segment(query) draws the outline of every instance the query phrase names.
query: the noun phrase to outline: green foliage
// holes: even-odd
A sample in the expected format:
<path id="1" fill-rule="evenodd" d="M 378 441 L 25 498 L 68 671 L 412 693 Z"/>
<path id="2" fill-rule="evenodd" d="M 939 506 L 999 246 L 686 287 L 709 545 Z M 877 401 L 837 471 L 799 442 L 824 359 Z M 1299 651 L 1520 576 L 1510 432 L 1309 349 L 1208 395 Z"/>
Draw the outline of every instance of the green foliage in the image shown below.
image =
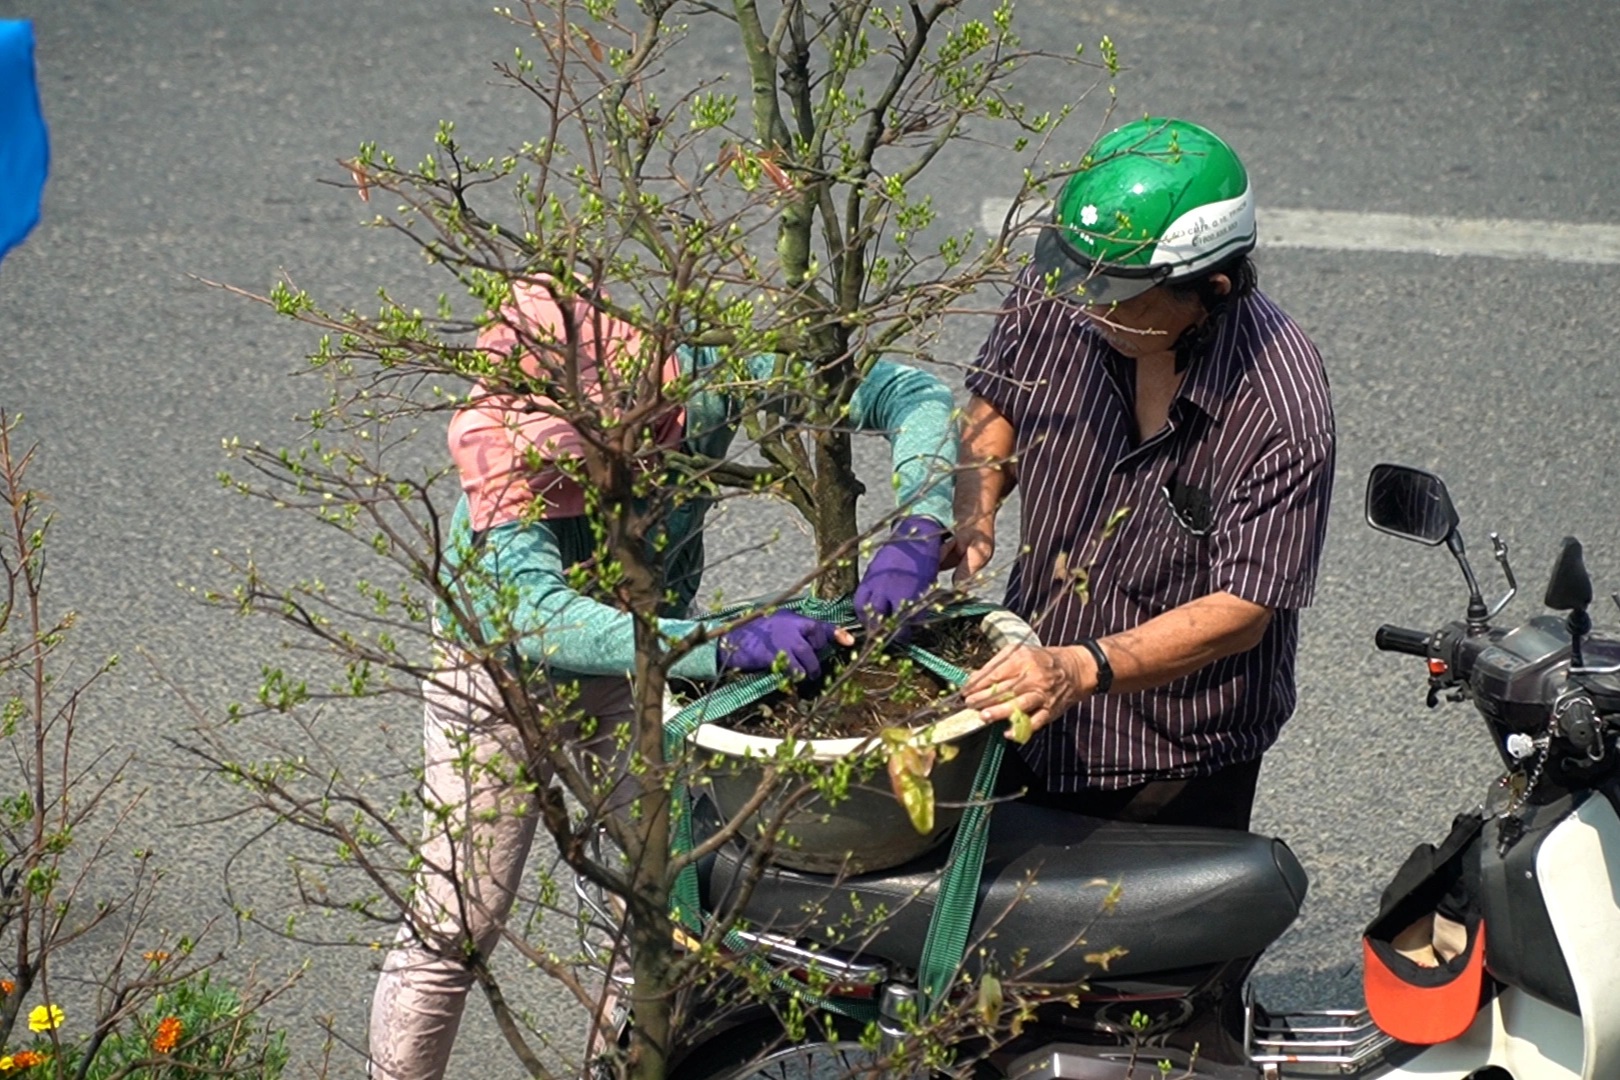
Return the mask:
<path id="1" fill-rule="evenodd" d="M 188 1080 L 199 1075 L 264 1080 L 281 1077 L 289 1059 L 285 1033 L 266 1029 L 236 990 L 215 981 L 207 970 L 169 982 L 162 977 L 172 963 L 167 953 L 150 953 L 149 965 L 155 980 L 167 983 L 142 1006 L 99 1030 L 80 1024 L 64 1010 L 43 1004 L 28 1011 L 31 1038 L 0 1044 L 0 1077 L 105 1080 L 134 1076 L 150 1080 Z"/>
<path id="2" fill-rule="evenodd" d="M 313 301 L 307 292 L 294 289 L 284 282 L 278 281 L 273 285 L 270 295 L 270 302 L 278 314 L 291 317 L 295 317 L 313 308 Z"/>
<path id="3" fill-rule="evenodd" d="M 386 796 L 319 759 L 318 704 L 394 691 L 433 669 L 423 632 L 431 612 L 456 655 L 498 673 L 501 719 L 522 736 L 522 781 L 568 869 L 633 906 L 640 1026 L 677 1025 L 697 989 L 735 978 L 757 996 L 775 993 L 775 980 L 728 968 L 718 926 L 675 949 L 663 923 L 672 876 L 664 804 L 691 763 L 663 760 L 656 722 L 669 669 L 716 630 L 672 640 L 656 619 L 688 601 L 671 580 L 673 521 L 740 492 L 786 500 L 816 537 L 814 563 L 787 576 L 828 598 L 850 593 L 857 567 L 858 497 L 850 434 L 855 387 L 886 356 L 927 356 L 944 324 L 980 286 L 1003 284 L 1021 269 L 1009 235 L 943 219 L 928 178 L 967 136 L 1010 154 L 1006 182 L 1027 202 L 1071 170 L 1058 141 L 1073 104 L 1049 112 L 1027 107 L 1012 90 L 1020 72 L 1036 61 L 1061 66 L 1080 97 L 1121 70 L 1107 38 L 1096 63 L 1028 47 L 1018 37 L 1011 0 L 971 10 L 952 2 L 887 7 L 817 1 L 763 12 L 750 0 L 711 8 L 602 0 L 544 0 L 502 13 L 527 37 L 499 67 L 500 77 L 538 103 L 533 128 L 519 145 L 474 154 L 449 118 L 439 123 L 426 153 L 403 157 L 366 142 L 348 164 L 358 196 L 383 208 L 374 223 L 406 238 L 442 281 L 415 299 L 382 290 L 372 310 L 330 310 L 287 281 L 269 289 L 267 307 L 313 329 L 308 363 L 327 388 L 304 437 L 286 448 L 232 442 L 225 488 L 307 516 L 352 551 L 387 567 L 351 586 L 312 578 L 281 586 L 250 558 L 217 601 L 277 618 L 329 665 L 317 676 L 267 661 L 254 700 L 232 710 L 213 750 L 217 768 L 276 815 L 324 838 L 327 865 L 299 867 L 302 894 L 335 910 L 390 919 L 423 861 L 407 839 L 421 813 L 448 827 L 448 809 Z M 562 572 L 573 590 L 626 611 L 637 633 L 636 722 L 606 735 L 622 757 L 628 822 L 594 821 L 576 806 L 599 799 L 603 784 L 573 767 L 570 740 L 605 735 L 524 681 L 554 654 L 534 623 L 548 620 L 475 540 L 447 536 L 448 469 L 404 471 L 402 453 L 474 394 L 516 395 L 579 435 L 577 452 L 531 447 L 521 462 L 583 491 L 590 555 Z M 858 785 L 891 783 L 920 829 L 932 828 L 934 751 L 899 738 L 879 752 L 812 768 L 787 739 L 765 786 L 836 806 Z M 591 316 L 536 328 L 510 313 L 519 289 L 548 291 L 563 314 L 579 299 L 635 335 L 593 365 Z M 287 726 L 289 749 L 242 762 L 239 733 L 255 712 Z M 741 426 L 737 445 L 705 429 L 677 454 L 651 433 L 672 416 Z M 569 982 L 581 961 L 534 934 L 525 958 Z M 1011 979 L 981 986 L 980 1014 L 1022 1008 Z M 537 922 L 565 892 L 548 876 L 526 898 Z M 901 708 L 926 703 L 900 660 L 891 697 Z M 640 1078 L 660 1071 L 650 1035 L 630 1058 Z M 794 998 L 783 1016 L 789 1032 L 803 1034 L 809 1017 Z M 606 830 L 623 857 L 593 856 L 597 827 Z M 846 682 L 830 696 L 860 706 L 869 692 Z M 546 495 L 534 491 L 520 522 L 546 516 Z M 735 34 L 735 49 L 709 50 L 709 30 Z M 507 346 L 475 348 L 478 332 L 504 332 Z M 700 38 L 706 51 L 700 80 L 687 55 Z M 503 1031 L 522 1027 L 491 994 Z"/>
<path id="4" fill-rule="evenodd" d="M 0 414 L 0 597 L 0 741 L 0 755 L 14 765 L 0 784 L 0 972 L 0 1077 L 111 1080 L 116 1077 L 276 1077 L 287 1060 L 283 1036 L 264 1032 L 253 1018 L 265 995 L 249 998 L 210 982 L 210 974 L 192 959 L 192 940 L 182 937 L 168 952 L 154 951 L 135 964 L 133 941 L 159 933 L 143 925 L 163 876 L 148 847 L 130 848 L 120 833 L 142 795 L 125 780 L 129 759 L 77 753 L 77 709 L 97 681 L 118 664 L 114 655 L 71 684 L 60 679 L 74 618 L 71 612 L 53 617 L 43 569 L 46 529 L 38 514 L 44 498 L 27 485 L 32 452 L 13 443 L 17 422 Z M 87 955 L 72 962 L 82 971 L 98 971 L 81 1014 L 50 1000 L 53 971 L 69 962 L 61 953 L 70 948 Z"/>

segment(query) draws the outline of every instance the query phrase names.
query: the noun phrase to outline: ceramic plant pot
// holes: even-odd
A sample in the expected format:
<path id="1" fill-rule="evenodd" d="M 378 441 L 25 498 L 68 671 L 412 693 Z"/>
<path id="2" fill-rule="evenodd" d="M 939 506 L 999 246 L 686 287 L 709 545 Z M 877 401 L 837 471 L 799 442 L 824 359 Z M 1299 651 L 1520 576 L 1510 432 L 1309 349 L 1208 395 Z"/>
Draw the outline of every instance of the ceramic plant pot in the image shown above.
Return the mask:
<path id="1" fill-rule="evenodd" d="M 791 869 L 824 874 L 866 873 L 894 867 L 922 855 L 948 838 L 958 823 L 989 739 L 1000 736 L 980 722 L 976 710 L 966 710 L 911 730 L 914 746 L 954 744 L 957 752 L 949 761 L 937 760 L 929 776 L 936 800 L 933 829 L 920 834 L 890 787 L 882 744 L 876 737 L 800 740 L 796 752 L 815 762 L 831 763 L 857 754 L 871 757 L 868 778 L 850 785 L 847 797 L 831 805 L 819 796 L 803 801 L 786 820 L 785 834 L 772 853 L 772 861 Z M 689 738 L 708 758 L 696 785 L 708 794 L 726 821 L 739 814 L 758 787 L 764 766 L 782 752 L 783 739 L 748 734 L 728 728 L 723 720 L 700 725 Z M 1004 610 L 982 615 L 980 625 L 996 649 L 1016 641 L 1040 643 L 1027 622 Z M 777 806 L 768 803 L 755 815 L 769 821 L 776 816 Z"/>

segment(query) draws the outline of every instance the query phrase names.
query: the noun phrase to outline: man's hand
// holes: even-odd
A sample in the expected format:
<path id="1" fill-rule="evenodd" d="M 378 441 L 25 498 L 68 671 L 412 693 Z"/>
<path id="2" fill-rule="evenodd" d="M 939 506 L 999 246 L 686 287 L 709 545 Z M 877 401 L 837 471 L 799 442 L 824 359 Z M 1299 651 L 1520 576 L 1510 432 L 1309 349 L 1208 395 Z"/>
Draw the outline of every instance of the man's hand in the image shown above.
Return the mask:
<path id="1" fill-rule="evenodd" d="M 940 571 L 945 529 L 939 522 L 925 516 L 911 516 L 898 522 L 890 537 L 874 554 L 854 593 L 853 602 L 856 614 L 870 633 L 888 626 L 896 629 L 895 640 L 903 640 L 907 629 L 902 621 L 897 627 L 892 621 L 918 611 L 917 603 L 933 586 Z"/>
<path id="2" fill-rule="evenodd" d="M 978 710 L 987 722 L 1010 720 L 1019 712 L 1028 718 L 1030 732 L 1039 730 L 1090 694 L 1096 683 L 1095 665 L 1088 652 L 1078 648 L 1049 648 L 1013 644 L 1003 649 L 970 677 L 964 687 L 964 704 Z"/>
<path id="3" fill-rule="evenodd" d="M 1273 616 L 1270 609 L 1222 591 L 1202 597 L 1157 616 L 1135 628 L 1107 634 L 1101 641 L 1114 673 L 1110 694 L 1131 693 L 1164 685 L 1223 658 L 1258 646 Z M 979 710 L 988 722 L 1012 718 L 1016 711 L 1030 718 L 1030 730 L 1038 730 L 1096 691 L 1097 663 L 1084 645 L 1064 645 L 1046 647 L 1014 646 L 1004 649 L 970 677 L 964 688 L 965 705 Z"/>
<path id="4" fill-rule="evenodd" d="M 719 641 L 719 660 L 721 668 L 747 672 L 769 671 L 773 668 L 779 656 L 786 655 L 789 670 L 798 678 L 815 678 L 821 674 L 819 653 L 833 642 L 847 646 L 853 644 L 854 638 L 848 631 L 795 612 L 778 611 L 754 619 L 723 634 Z"/>
<path id="5" fill-rule="evenodd" d="M 954 569 L 952 583 L 959 589 L 967 589 L 991 561 L 995 547 L 994 517 L 981 518 L 959 525 L 942 555 L 941 566 L 945 569 Z"/>

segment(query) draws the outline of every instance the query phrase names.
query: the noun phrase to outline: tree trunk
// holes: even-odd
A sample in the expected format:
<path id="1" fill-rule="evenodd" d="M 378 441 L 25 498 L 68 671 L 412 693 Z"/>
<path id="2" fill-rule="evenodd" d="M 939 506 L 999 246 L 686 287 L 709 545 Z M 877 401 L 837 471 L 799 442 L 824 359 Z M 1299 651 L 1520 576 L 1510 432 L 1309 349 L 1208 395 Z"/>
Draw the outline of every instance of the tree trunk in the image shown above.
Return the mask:
<path id="1" fill-rule="evenodd" d="M 673 925 L 669 915 L 671 884 L 669 873 L 671 858 L 670 798 L 675 785 L 665 784 L 668 766 L 664 755 L 663 695 L 666 678 L 663 661 L 653 662 L 653 657 L 662 647 L 655 624 L 639 618 L 636 625 L 637 651 L 635 678 L 637 719 L 634 752 L 649 767 L 632 772 L 642 816 L 635 834 L 644 850 L 631 853 L 630 941 L 634 984 L 628 997 L 635 1020 L 627 1065 L 629 1080 L 664 1080 L 673 1044 L 673 1005 L 678 990 Z M 657 611 L 658 598 L 653 595 L 639 611 Z"/>
<path id="2" fill-rule="evenodd" d="M 664 751 L 663 699 L 668 665 L 655 614 L 664 602 L 662 557 L 645 541 L 650 524 L 635 509 L 635 484 L 628 462 L 634 458 L 629 444 L 602 464 L 607 551 L 624 571 L 617 591 L 619 601 L 635 613 L 634 703 L 635 721 L 631 750 L 637 760 L 620 780 L 633 785 L 639 813 L 635 828 L 628 830 L 626 857 L 631 868 L 628 897 L 630 961 L 634 984 L 627 996 L 635 1019 L 625 1068 L 628 1080 L 664 1080 L 673 1046 L 673 1007 L 677 994 L 675 941 L 670 917 L 671 791 Z"/>
<path id="3" fill-rule="evenodd" d="M 849 431 L 836 427 L 818 435 L 815 441 L 814 519 L 812 525 L 816 541 L 818 565 L 822 568 L 815 581 L 814 592 L 819 599 L 831 600 L 849 596 L 858 582 L 858 552 L 855 542 L 858 535 L 857 503 L 864 489 L 853 468 L 851 440 Z"/>

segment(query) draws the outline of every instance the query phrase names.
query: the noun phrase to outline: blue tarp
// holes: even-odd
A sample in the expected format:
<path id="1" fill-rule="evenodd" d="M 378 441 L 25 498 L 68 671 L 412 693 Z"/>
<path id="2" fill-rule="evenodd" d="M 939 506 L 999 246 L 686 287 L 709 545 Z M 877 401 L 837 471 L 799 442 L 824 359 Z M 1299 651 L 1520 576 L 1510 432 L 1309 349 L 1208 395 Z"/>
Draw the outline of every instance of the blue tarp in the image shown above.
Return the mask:
<path id="1" fill-rule="evenodd" d="M 41 198 L 48 170 L 49 154 L 48 139 L 35 78 L 33 28 L 28 21 L 0 21 L 0 259 L 27 236 L 39 219 Z"/>

